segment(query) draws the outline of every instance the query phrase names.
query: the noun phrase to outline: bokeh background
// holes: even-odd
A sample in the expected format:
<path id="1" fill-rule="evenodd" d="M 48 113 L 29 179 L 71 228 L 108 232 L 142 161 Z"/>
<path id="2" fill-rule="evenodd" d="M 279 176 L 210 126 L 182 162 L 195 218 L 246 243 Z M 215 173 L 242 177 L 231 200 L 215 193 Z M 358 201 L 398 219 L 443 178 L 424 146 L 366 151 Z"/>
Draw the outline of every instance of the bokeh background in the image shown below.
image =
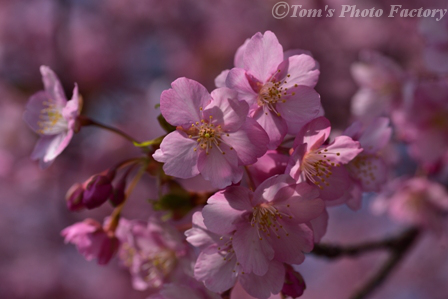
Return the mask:
<path id="1" fill-rule="evenodd" d="M 314 0 L 288 1 L 306 8 L 324 8 L 326 4 L 340 11 L 341 5 L 355 5 L 359 8 L 382 8 L 385 12 L 382 18 L 287 18 L 279 20 L 272 17 L 272 7 L 278 1 L 262 0 L 251 1 L 233 0 L 163 0 L 0 0 L 0 299 L 146 298 L 149 293 L 132 290 L 129 273 L 115 262 L 105 267 L 85 261 L 72 245 L 64 245 L 60 232 L 65 227 L 89 217 L 101 220 L 112 211 L 108 205 L 92 212 L 68 213 L 64 198 L 67 189 L 75 182 L 82 182 L 91 175 L 139 152 L 119 137 L 94 128 L 83 128 L 65 151 L 48 170 L 42 171 L 29 156 L 38 137 L 22 122 L 22 115 L 28 96 L 43 88 L 38 66 L 48 64 L 59 76 L 69 97 L 76 81 L 85 100 L 83 113 L 99 121 L 119 127 L 143 141 L 161 135 L 156 119 L 159 111 L 153 107 L 159 100 L 160 94 L 175 79 L 183 76 L 199 81 L 211 91 L 214 87 L 214 79 L 223 69 L 232 68 L 235 49 L 256 32 L 273 31 L 285 49 L 301 48 L 310 51 L 320 64 L 321 76 L 316 89 L 321 95 L 326 114 L 336 129 L 342 129 L 350 123 L 350 101 L 357 88 L 350 74 L 350 65 L 357 60 L 359 52 L 364 49 L 373 49 L 391 57 L 404 68 L 415 74 L 425 73 L 422 57 L 424 41 L 418 30 L 419 18 L 386 18 L 391 4 L 401 4 L 405 8 L 447 8 L 446 1 L 408 0 L 357 1 L 353 0 Z M 372 297 L 377 299 L 448 298 L 448 248 L 435 242 L 434 236 L 425 236 L 388 280 Z M 351 259 L 347 258 L 331 261 L 311 256 L 299 268 L 308 286 L 303 299 L 346 299 L 368 279 L 386 258 L 386 254 L 378 252 Z M 329 231 L 323 241 L 345 244 L 381 238 L 399 233 L 402 229 L 385 218 L 372 216 L 367 198 L 362 210 L 355 213 L 344 207 L 330 209 Z M 146 200 L 153 196 L 154 182 L 148 179 L 141 184 L 123 213 L 129 218 L 145 219 L 152 212 Z"/>

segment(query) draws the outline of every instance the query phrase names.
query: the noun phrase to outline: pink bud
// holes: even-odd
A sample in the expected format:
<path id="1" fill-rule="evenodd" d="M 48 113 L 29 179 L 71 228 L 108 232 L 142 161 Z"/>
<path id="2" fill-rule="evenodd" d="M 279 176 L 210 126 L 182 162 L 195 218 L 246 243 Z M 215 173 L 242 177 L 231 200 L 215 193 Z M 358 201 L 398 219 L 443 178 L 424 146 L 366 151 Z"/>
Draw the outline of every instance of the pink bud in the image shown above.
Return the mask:
<path id="1" fill-rule="evenodd" d="M 112 194 L 113 188 L 111 183 L 111 179 L 107 176 L 103 175 L 96 175 L 91 178 L 86 187 L 84 191 L 83 198 L 83 203 L 88 209 L 92 209 L 100 206 L 107 201 Z"/>
<path id="2" fill-rule="evenodd" d="M 112 194 L 110 198 L 110 203 L 115 207 L 121 204 L 125 199 L 125 198 L 126 178 L 122 178 L 124 179 L 120 180 L 116 187 L 113 190 Z"/>
<path id="3" fill-rule="evenodd" d="M 83 197 L 84 189 L 82 185 L 80 184 L 74 184 L 68 191 L 66 195 L 66 202 L 67 206 L 70 211 L 79 211 L 85 208 L 83 201 Z"/>
<path id="4" fill-rule="evenodd" d="M 306 288 L 306 285 L 304 280 L 300 273 L 296 272 L 290 265 L 285 265 L 286 268 L 285 281 L 282 289 L 282 293 L 293 298 L 297 298 L 301 296 Z"/>

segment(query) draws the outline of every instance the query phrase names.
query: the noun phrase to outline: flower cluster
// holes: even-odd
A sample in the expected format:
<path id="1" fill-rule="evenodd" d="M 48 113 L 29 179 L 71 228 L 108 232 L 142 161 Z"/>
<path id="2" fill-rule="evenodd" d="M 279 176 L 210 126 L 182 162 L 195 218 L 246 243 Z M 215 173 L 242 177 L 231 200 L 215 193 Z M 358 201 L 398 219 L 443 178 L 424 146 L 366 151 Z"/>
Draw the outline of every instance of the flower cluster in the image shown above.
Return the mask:
<path id="1" fill-rule="evenodd" d="M 233 68 L 222 72 L 215 80 L 216 88 L 210 92 L 198 82 L 187 78 L 180 78 L 171 83 L 171 88 L 161 93 L 159 122 L 167 134 L 153 140 L 139 142 L 125 133 L 80 115 L 80 97 L 76 86 L 71 100 L 67 101 L 56 75 L 47 67 L 41 68 L 45 89 L 31 97 L 24 116 L 25 120 L 41 137 L 32 155 L 45 168 L 59 155 L 82 126 L 94 125 L 117 133 L 143 150 L 141 156 L 123 161 L 79 184 L 75 184 L 67 193 L 67 206 L 72 211 L 97 208 L 109 200 L 114 209 L 103 225 L 91 219 L 72 225 L 61 232 L 66 241 L 75 244 L 87 260 L 97 259 L 99 264 L 107 264 L 116 253 L 132 276 L 134 289 L 152 291 L 151 299 L 175 299 L 187 292 L 194 298 L 220 298 L 220 293 L 236 298 L 272 298 L 283 296 L 300 297 L 305 289 L 305 283 L 297 268 L 326 233 L 329 215 L 327 208 L 344 204 L 353 210 L 361 209 L 364 194 L 381 193 L 374 207 L 409 225 L 442 231 L 447 222 L 448 200 L 447 192 L 438 181 L 443 181 L 443 171 L 448 166 L 448 82 L 445 77 L 430 81 L 420 80 L 408 74 L 393 61 L 377 53 L 364 51 L 360 62 L 353 65 L 352 73 L 360 88 L 352 100 L 354 122 L 344 130 L 334 130 L 322 107 L 320 96 L 314 88 L 320 74 L 319 65 L 307 50 L 284 50 L 274 33 L 267 31 L 253 35 L 236 52 Z M 158 189 L 158 199 L 152 201 L 153 212 L 148 221 L 128 220 L 122 217 L 122 211 L 135 187 L 145 173 L 152 177 Z M 391 171 L 391 165 L 400 166 L 400 159 L 393 159 L 393 151 L 406 146 L 415 163 L 428 177 L 402 177 L 389 183 L 389 178 L 402 175 Z M 391 123 L 396 127 L 396 137 L 392 133 Z"/>

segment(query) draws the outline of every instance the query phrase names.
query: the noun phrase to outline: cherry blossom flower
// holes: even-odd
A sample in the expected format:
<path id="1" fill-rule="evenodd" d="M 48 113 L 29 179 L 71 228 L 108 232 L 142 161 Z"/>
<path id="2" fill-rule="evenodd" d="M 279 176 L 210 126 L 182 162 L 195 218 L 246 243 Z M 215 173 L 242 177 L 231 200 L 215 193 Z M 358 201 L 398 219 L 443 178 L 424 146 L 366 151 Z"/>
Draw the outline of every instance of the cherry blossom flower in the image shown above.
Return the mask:
<path id="1" fill-rule="evenodd" d="M 293 145 L 294 149 L 287 167 L 286 172 L 299 182 L 305 181 L 318 187 L 320 192 L 320 198 L 326 201 L 337 201 L 337 203 L 344 202 L 350 198 L 348 191 L 350 190 L 352 184 L 347 170 L 340 166 L 348 163 L 358 155 L 362 150 L 359 146 L 359 142 L 353 140 L 347 136 L 337 136 L 334 141 L 328 145 L 323 145 L 329 136 L 331 129 L 330 122 L 324 117 L 319 117 L 307 124 L 296 137 Z"/>
<path id="2" fill-rule="evenodd" d="M 28 126 L 41 136 L 35 147 L 31 157 L 35 160 L 40 160 L 40 168 L 47 168 L 54 160 L 68 145 L 73 136 L 73 133 L 79 129 L 76 119 L 80 112 L 81 107 L 81 103 L 77 85 L 75 84 L 72 99 L 68 102 L 59 80 L 54 72 L 48 66 L 41 66 L 40 70 L 45 88 L 45 91 L 39 91 L 30 98 L 23 117 Z"/>
<path id="3" fill-rule="evenodd" d="M 397 105 L 401 103 L 404 94 L 409 86 L 406 84 L 408 77 L 402 69 L 391 59 L 373 51 L 364 51 L 360 53 L 360 61 L 353 64 L 351 68 L 351 72 L 354 79 L 360 87 L 356 94 L 353 96 L 351 104 L 351 111 L 353 115 L 365 121 L 370 119 L 390 113 Z"/>
<path id="4" fill-rule="evenodd" d="M 157 161 L 165 163 L 163 167 L 166 174 L 182 178 L 190 178 L 200 173 L 205 179 L 210 181 L 216 188 L 223 188 L 242 179 L 243 166 L 256 162 L 256 158 L 262 156 L 266 151 L 268 137 L 262 128 L 252 118 L 246 118 L 248 107 L 246 102 L 236 100 L 236 92 L 227 88 L 220 88 L 213 91 L 211 96 L 204 87 L 195 81 L 184 78 L 180 78 L 172 83 L 172 88 L 163 92 L 161 98 L 161 113 L 170 124 L 177 126 L 177 130 L 166 136 L 162 142 L 160 148 L 153 156 Z"/>
<path id="5" fill-rule="evenodd" d="M 421 177 L 408 178 L 410 179 L 399 178 L 389 183 L 381 194 L 377 198 L 373 204 L 373 208 L 375 212 L 388 212 L 391 218 L 406 224 L 414 225 L 433 230 L 438 234 L 446 230 L 448 223 L 448 194 L 444 187 L 437 182 L 433 182 Z"/>
<path id="6" fill-rule="evenodd" d="M 147 222 L 135 220 L 131 221 L 121 218 L 116 234 L 122 244 L 119 251 L 119 257 L 123 264 L 128 267 L 132 276 L 133 287 L 137 290 L 144 290 L 150 288 L 160 288 L 165 283 L 183 279 L 191 270 L 192 262 L 189 255 L 188 247 L 183 243 L 181 234 L 167 223 L 163 223 L 159 220 L 152 218 Z"/>
<path id="7" fill-rule="evenodd" d="M 70 242 L 76 245 L 80 253 L 89 261 L 95 258 L 97 259 L 98 264 L 102 265 L 107 264 L 117 251 L 119 246 L 119 240 L 114 236 L 104 230 L 100 223 L 92 219 L 87 219 L 82 222 L 76 223 L 64 229 L 61 234 L 65 239 L 66 243 Z"/>
<path id="8" fill-rule="evenodd" d="M 448 121 L 446 116 L 448 112 L 448 81 L 444 79 L 418 82 L 414 87 L 412 93 L 403 109 L 393 112 L 392 119 L 397 131 L 399 138 L 409 143 L 409 151 L 411 156 L 420 162 L 427 164 L 433 164 L 442 161 L 448 149 Z"/>
<path id="9" fill-rule="evenodd" d="M 268 298 L 273 294 L 278 294 L 283 286 L 285 271 L 284 266 L 279 262 L 274 260 L 269 262 L 267 272 L 263 275 L 259 275 L 244 271 L 235 254 L 233 247 L 233 235 L 223 235 L 221 236 L 210 231 L 206 227 L 201 212 L 196 212 L 193 216 L 193 227 L 185 233 L 187 237 L 187 241 L 202 250 L 198 257 L 195 267 L 194 275 L 196 279 L 203 282 L 207 288 L 214 292 L 221 293 L 233 287 L 237 281 L 239 282 L 246 292 L 255 297 L 260 298 Z"/>
<path id="10" fill-rule="evenodd" d="M 351 191 L 352 197 L 349 206 L 355 209 L 359 209 L 361 205 L 362 192 L 379 192 L 388 179 L 387 166 L 385 159 L 381 156 L 381 152 L 390 141 L 392 130 L 389 125 L 389 118 L 380 117 L 376 119 L 365 128 L 360 121 L 356 121 L 344 131 L 343 135 L 346 135 L 359 142 L 363 151 L 356 156 L 353 160 L 349 162 L 346 166 L 349 172 L 350 176 L 354 182 L 353 188 L 356 189 Z"/>
<path id="11" fill-rule="evenodd" d="M 236 186 L 228 188 L 215 194 L 209 198 L 208 203 L 203 210 L 204 223 L 209 230 L 215 233 L 224 235 L 234 233 L 232 241 L 232 247 L 238 260 L 244 272 L 251 273 L 262 276 L 268 272 L 271 261 L 275 259 L 280 262 L 299 264 L 303 262 L 304 258 L 303 252 L 310 252 L 313 247 L 313 232 L 306 223 L 317 217 L 323 212 L 324 204 L 322 200 L 318 198 L 318 190 L 305 183 L 297 185 L 289 175 L 277 175 L 265 181 L 253 192 L 243 187 Z"/>
<path id="12" fill-rule="evenodd" d="M 218 85 L 222 85 L 226 76 L 225 85 L 238 92 L 238 98 L 247 102 L 250 108 L 249 113 L 266 131 L 270 139 L 269 149 L 274 149 L 280 144 L 286 133 L 296 134 L 304 124 L 324 113 L 320 104 L 320 97 L 313 88 L 317 83 L 319 72 L 317 64 L 311 56 L 304 54 L 297 55 L 297 51 L 284 52 L 282 47 L 274 33 L 267 31 L 263 34 L 259 33 L 255 34 L 251 39 L 246 41 L 244 45 L 239 48 L 235 57 L 235 67 L 228 72 L 224 71 L 216 80 Z"/>

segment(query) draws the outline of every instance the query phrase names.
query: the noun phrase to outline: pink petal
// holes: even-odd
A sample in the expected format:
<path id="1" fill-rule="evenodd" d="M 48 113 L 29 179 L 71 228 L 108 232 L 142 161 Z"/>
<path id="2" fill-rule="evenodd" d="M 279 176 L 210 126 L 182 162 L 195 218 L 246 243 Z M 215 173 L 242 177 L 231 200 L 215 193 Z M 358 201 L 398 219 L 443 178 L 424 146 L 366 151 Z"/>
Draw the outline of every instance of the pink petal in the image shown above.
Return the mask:
<path id="1" fill-rule="evenodd" d="M 249 82 L 244 69 L 238 68 L 232 68 L 229 73 L 226 80 L 226 86 L 237 91 L 238 93 L 238 99 L 247 102 L 252 109 L 253 106 L 257 107 L 257 100 L 258 94 L 254 90 Z"/>
<path id="2" fill-rule="evenodd" d="M 323 148 L 324 149 L 328 150 L 327 156 L 331 161 L 335 163 L 346 164 L 356 157 L 359 153 L 363 151 L 363 149 L 359 147 L 359 142 L 353 141 L 350 137 L 346 136 L 338 136 L 331 144 Z"/>
<path id="3" fill-rule="evenodd" d="M 307 151 L 308 145 L 304 143 L 295 148 L 288 162 L 285 172 L 286 173 L 288 174 L 297 181 L 298 181 L 302 173 L 301 166 L 302 161 Z"/>
<path id="4" fill-rule="evenodd" d="M 238 132 L 229 132 L 228 135 L 222 135 L 223 141 L 234 149 L 242 165 L 248 165 L 252 164 L 256 162 L 258 157 L 262 156 L 266 152 L 267 148 L 267 144 L 269 143 L 269 138 L 263 128 L 254 120 L 248 117 Z"/>
<path id="5" fill-rule="evenodd" d="M 212 117 L 212 123 L 216 126 L 221 125 L 224 131 L 236 131 L 242 126 L 246 119 L 249 109 L 247 102 L 237 100 L 237 92 L 228 88 L 218 88 L 213 91 L 211 95 L 213 99 L 210 104 L 206 106 L 203 114 L 205 119 Z"/>
<path id="6" fill-rule="evenodd" d="M 309 150 L 316 149 L 320 147 L 325 141 L 329 137 L 331 130 L 331 125 L 328 119 L 324 117 L 319 117 L 309 122 L 305 127 L 302 128 L 302 129 L 297 135 L 295 139 L 293 147 L 295 148 L 301 144 L 306 143 L 308 144 Z"/>
<path id="7" fill-rule="evenodd" d="M 34 160 L 40 159 L 40 168 L 44 169 L 51 165 L 54 159 L 66 148 L 70 141 L 73 135 L 73 131 L 69 131 L 56 135 L 41 136 L 34 149 L 30 157 Z"/>
<path id="8" fill-rule="evenodd" d="M 293 97 L 292 95 L 285 99 L 285 103 L 281 102 L 277 103 L 277 108 L 281 115 L 286 121 L 288 123 L 288 127 L 303 126 L 310 121 L 314 119 L 319 115 L 321 111 L 320 106 L 320 97 L 318 93 L 313 89 L 309 87 L 305 86 L 299 86 L 294 89 L 296 94 Z M 290 129 L 295 131 L 294 127 Z"/>
<path id="9" fill-rule="evenodd" d="M 316 218 L 311 220 L 310 223 L 313 231 L 314 239 L 314 243 L 319 243 L 325 234 L 327 230 L 329 215 L 326 209 L 324 209 L 323 213 L 322 213 Z"/>
<path id="10" fill-rule="evenodd" d="M 332 174 L 327 178 L 325 178 L 326 182 L 330 185 L 320 184 L 324 188 L 320 190 L 320 198 L 326 201 L 336 200 L 342 196 L 344 196 L 345 192 L 350 189 L 351 185 L 352 184 L 347 171 L 344 167 L 332 167 L 331 170 Z M 319 178 L 315 177 L 316 181 L 320 181 Z"/>
<path id="11" fill-rule="evenodd" d="M 388 178 L 388 169 L 384 161 L 380 157 L 369 155 L 361 155 L 347 165 L 347 167 L 352 177 L 354 177 L 361 184 L 363 191 L 372 191 L 376 192 L 380 191 L 381 187 L 385 184 Z"/>
<path id="12" fill-rule="evenodd" d="M 272 261 L 269 266 L 268 272 L 264 275 L 260 276 L 253 274 L 244 274 L 239 277 L 239 281 L 245 290 L 251 295 L 257 298 L 262 299 L 266 299 L 281 298 L 281 295 L 275 296 L 271 296 L 271 294 L 278 294 L 282 289 L 285 278 L 285 268 L 282 263 L 276 261 Z"/>
<path id="13" fill-rule="evenodd" d="M 262 183 L 262 182 L 271 177 L 278 174 L 284 174 L 287 165 L 289 160 L 289 156 L 280 153 L 274 150 L 269 150 L 265 155 L 259 158 L 255 164 L 248 166 L 248 170 L 254 182 L 256 187 Z"/>
<path id="14" fill-rule="evenodd" d="M 187 137 L 185 133 L 177 131 L 174 131 L 166 136 L 163 140 L 160 146 L 160 149 L 153 154 L 153 157 L 156 161 L 164 163 L 163 168 L 166 174 L 178 177 L 179 178 L 189 178 L 198 174 L 199 172 L 197 165 L 198 161 L 198 153 L 194 149 L 197 145 L 196 141 Z"/>
<path id="15" fill-rule="evenodd" d="M 282 141 L 287 132 L 287 125 L 284 119 L 278 116 L 270 111 L 266 108 L 259 107 L 254 113 L 253 117 L 261 126 L 266 132 L 270 140 L 268 145 L 268 149 L 274 149 L 278 147 Z"/>
<path id="16" fill-rule="evenodd" d="M 175 126 L 189 124 L 191 124 L 202 119 L 202 115 L 200 108 L 205 108 L 211 100 L 211 97 L 206 88 L 199 83 L 193 80 L 185 78 L 180 78 L 171 83 L 172 88 L 164 91 L 161 96 L 160 105 L 161 113 L 169 123 Z"/>
<path id="17" fill-rule="evenodd" d="M 194 269 L 194 275 L 197 280 L 202 281 L 209 290 L 220 293 L 230 289 L 235 284 L 237 272 L 232 271 L 236 268 L 236 258 L 234 257 L 230 259 L 227 257 L 229 256 L 228 252 L 218 250 L 216 246 L 211 246 L 201 252 L 196 262 Z"/>
<path id="18" fill-rule="evenodd" d="M 355 117 L 361 118 L 365 121 L 381 115 L 385 112 L 389 110 L 390 102 L 389 103 L 390 97 L 386 96 L 382 96 L 375 91 L 370 89 L 365 88 L 361 88 L 353 97 L 351 103 L 351 112 Z"/>
<path id="19" fill-rule="evenodd" d="M 233 288 L 230 295 L 230 299 L 258 299 L 248 294 L 244 288 L 243 288 L 239 282 L 237 282 Z M 273 294 L 275 295 L 271 295 L 268 299 L 282 299 L 282 298 L 281 294 Z M 257 283 L 254 284 L 257 285 Z"/>
<path id="20" fill-rule="evenodd" d="M 247 44 L 245 49 L 243 61 L 244 61 L 244 69 L 252 75 L 262 82 L 267 82 L 277 70 L 278 66 L 283 61 L 283 49 L 274 33 L 270 31 L 266 31 L 264 35 L 260 33 L 255 34 Z"/>
<path id="21" fill-rule="evenodd" d="M 305 182 L 304 182 L 297 185 L 293 196 L 287 198 L 283 198 L 275 202 L 275 206 L 279 211 L 284 213 L 293 217 L 292 221 L 296 223 L 304 223 L 309 221 L 319 216 L 325 209 L 325 205 L 323 201 L 319 198 L 319 193 L 318 188 L 312 186 Z"/>
<path id="22" fill-rule="evenodd" d="M 45 91 L 49 94 L 51 100 L 54 101 L 54 105 L 62 107 L 65 106 L 65 105 L 67 101 L 63 89 L 57 76 L 56 75 L 49 67 L 45 66 L 40 66 L 40 70 L 42 77 L 43 82 L 45 87 Z"/>
<path id="23" fill-rule="evenodd" d="M 192 217 L 193 227 L 185 232 L 186 240 L 191 244 L 196 247 L 203 249 L 213 244 L 216 244 L 219 240 L 219 236 L 207 230 L 206 226 L 205 226 L 203 217 L 201 212 L 195 212 Z"/>
<path id="24" fill-rule="evenodd" d="M 80 110 L 82 103 L 81 105 L 80 100 L 77 83 L 76 83 L 73 91 L 73 95 L 70 101 L 68 101 L 66 105 L 62 110 L 62 114 L 64 118 L 68 121 L 69 121 L 69 127 L 73 129 L 74 121 L 74 119 L 80 114 Z"/>
<path id="25" fill-rule="evenodd" d="M 277 235 L 271 233 L 270 242 L 275 252 L 275 260 L 282 262 L 294 264 L 300 264 L 304 261 L 305 257 L 302 252 L 310 252 L 314 246 L 313 231 L 305 224 L 298 224 L 287 221 L 280 221 L 283 228 L 278 230 Z"/>
<path id="26" fill-rule="evenodd" d="M 228 75 L 230 71 L 231 70 L 223 70 L 215 79 L 215 85 L 217 88 L 226 87 L 226 80 Z"/>
<path id="27" fill-rule="evenodd" d="M 282 71 L 275 76 L 283 80 L 280 81 L 287 81 L 282 85 L 290 90 L 295 91 L 294 84 L 307 86 L 313 88 L 317 83 L 319 76 L 320 72 L 318 68 L 318 65 L 314 59 L 308 55 L 303 54 L 292 56 L 285 60 L 279 65 L 278 69 Z M 287 75 L 291 75 L 288 78 Z"/>
<path id="28" fill-rule="evenodd" d="M 230 147 L 224 143 L 221 143 L 219 147 L 224 154 L 220 152 L 218 148 L 214 145 L 211 149 L 210 148 L 207 155 L 205 149 L 200 151 L 198 161 L 198 168 L 204 179 L 209 180 L 214 187 L 219 188 L 225 188 L 233 183 L 237 183 L 241 180 L 243 173 L 242 168 L 238 166 L 238 157 L 234 150 L 230 150 Z"/>
<path id="29" fill-rule="evenodd" d="M 251 226 L 249 221 L 249 219 L 245 225 L 241 224 L 238 228 L 233 237 L 233 247 L 238 260 L 243 268 L 244 272 L 252 272 L 257 275 L 263 275 L 267 273 L 270 261 L 274 258 L 274 251 L 266 238 L 260 239 L 259 233 L 256 228 Z"/>
<path id="30" fill-rule="evenodd" d="M 312 53 L 310 51 L 302 49 L 292 49 L 284 51 L 284 60 L 286 60 L 291 57 L 297 55 L 299 55 L 304 54 L 312 57 Z"/>
<path id="31" fill-rule="evenodd" d="M 259 186 L 257 188 L 254 193 L 252 203 L 252 207 L 262 203 L 271 201 L 275 202 L 283 198 L 287 198 L 291 196 L 294 192 L 296 185 L 294 180 L 288 175 L 284 174 L 280 175 L 277 175 L 270 178 L 265 181 Z"/>
<path id="32" fill-rule="evenodd" d="M 246 48 L 247 44 L 249 43 L 251 39 L 249 38 L 245 40 L 245 41 L 237 50 L 234 59 L 234 66 L 238 68 L 244 68 L 244 55 Z"/>
<path id="33" fill-rule="evenodd" d="M 204 218 L 204 223 L 207 229 L 217 234 L 227 234 L 233 232 L 237 227 L 235 223 L 242 219 L 242 215 L 246 213 L 247 210 L 251 211 L 252 207 L 250 204 L 250 190 L 242 187 L 231 187 L 216 193 L 208 199 L 207 204 L 203 209 L 202 213 Z"/>
<path id="34" fill-rule="evenodd" d="M 364 153 L 368 153 L 372 154 L 376 153 L 385 147 L 389 141 L 391 137 L 392 131 L 391 127 L 389 125 L 389 118 L 381 117 L 374 120 L 365 130 L 359 140 L 361 146 L 364 150 Z"/>

